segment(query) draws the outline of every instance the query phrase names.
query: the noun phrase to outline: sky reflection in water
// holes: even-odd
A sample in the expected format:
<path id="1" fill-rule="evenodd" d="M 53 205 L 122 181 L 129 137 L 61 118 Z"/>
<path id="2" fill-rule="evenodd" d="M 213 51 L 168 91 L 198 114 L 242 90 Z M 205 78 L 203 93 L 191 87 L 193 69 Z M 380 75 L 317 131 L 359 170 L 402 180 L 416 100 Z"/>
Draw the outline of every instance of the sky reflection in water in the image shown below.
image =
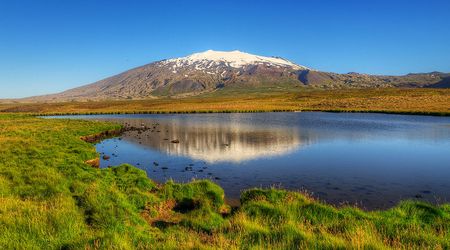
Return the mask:
<path id="1" fill-rule="evenodd" d="M 81 118 L 113 121 L 138 127 L 143 125 L 152 128 L 144 132 L 128 131 L 120 138 L 107 139 L 96 146 L 98 151 L 113 157 L 100 163 L 104 167 L 129 163 L 146 170 L 150 178 L 163 182 L 169 179 L 188 181 L 194 178 L 211 178 L 225 189 L 227 197 L 237 199 L 241 190 L 247 188 L 276 186 L 294 190 L 307 190 L 320 199 L 333 204 L 351 203 L 369 209 L 385 208 L 395 205 L 399 200 L 411 198 L 439 202 L 450 201 L 450 123 L 450 117 L 437 117 L 373 114 L 354 114 L 306 112 L 302 113 L 211 114 L 165 115 L 129 115 L 75 116 Z M 181 143 L 170 143 L 177 138 Z"/>

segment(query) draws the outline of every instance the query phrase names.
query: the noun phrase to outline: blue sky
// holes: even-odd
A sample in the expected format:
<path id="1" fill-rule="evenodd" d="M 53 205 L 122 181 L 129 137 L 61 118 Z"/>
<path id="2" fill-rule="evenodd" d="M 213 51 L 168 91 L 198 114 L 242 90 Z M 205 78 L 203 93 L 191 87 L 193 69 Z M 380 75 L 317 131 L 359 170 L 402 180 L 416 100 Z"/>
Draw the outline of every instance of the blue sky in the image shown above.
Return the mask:
<path id="1" fill-rule="evenodd" d="M 354 71 L 363 73 L 400 75 L 411 72 L 450 71 L 450 0 L 408 1 L 399 0 L 347 1 L 293 1 L 282 0 L 272 1 L 150 1 L 40 0 L 0 0 L 0 98 L 13 98 L 57 92 L 90 83 L 152 61 L 181 56 L 210 49 L 219 50 L 237 50 L 268 56 L 281 56 L 297 63 L 320 70 L 343 73 Z"/>

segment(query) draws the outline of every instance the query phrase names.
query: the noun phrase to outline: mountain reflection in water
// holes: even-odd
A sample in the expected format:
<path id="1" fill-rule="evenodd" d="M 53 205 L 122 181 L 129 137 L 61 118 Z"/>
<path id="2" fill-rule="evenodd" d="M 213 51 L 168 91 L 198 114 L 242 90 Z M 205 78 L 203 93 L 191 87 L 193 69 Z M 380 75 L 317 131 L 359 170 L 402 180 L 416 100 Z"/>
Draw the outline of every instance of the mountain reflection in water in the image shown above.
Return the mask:
<path id="1" fill-rule="evenodd" d="M 182 123 L 176 122 L 159 121 L 151 124 L 158 124 L 155 129 L 139 133 L 135 131 L 127 132 L 122 139 L 151 148 L 170 155 L 179 156 L 185 156 L 197 160 L 205 161 L 209 163 L 224 162 L 232 162 L 237 163 L 262 157 L 280 156 L 293 151 L 304 145 L 308 145 L 309 141 L 305 139 L 301 140 L 297 128 L 281 127 L 273 127 L 269 129 L 259 126 L 252 126 L 241 124 L 232 123 L 228 124 L 204 124 L 196 122 L 186 122 Z M 139 120 L 125 120 L 129 126 L 138 127 L 149 122 Z M 179 143 L 170 143 L 174 139 L 179 140 Z"/>
<path id="2" fill-rule="evenodd" d="M 241 191 L 248 188 L 278 186 L 292 190 L 307 190 L 320 199 L 333 204 L 351 203 L 369 209 L 387 208 L 404 199 L 417 199 L 437 203 L 450 201 L 450 117 L 442 117 L 372 114 L 345 114 L 306 112 L 302 113 L 213 114 L 125 115 L 73 116 L 69 118 L 110 121 L 137 128 L 126 132 L 118 138 L 107 139 L 95 145 L 99 154 L 111 156 L 101 160 L 101 168 L 128 163 L 145 170 L 151 179 L 162 182 L 172 179 L 178 182 L 186 182 L 195 179 L 211 179 L 225 189 L 226 197 L 238 199 Z M 171 143 L 176 139 L 180 143 Z"/>

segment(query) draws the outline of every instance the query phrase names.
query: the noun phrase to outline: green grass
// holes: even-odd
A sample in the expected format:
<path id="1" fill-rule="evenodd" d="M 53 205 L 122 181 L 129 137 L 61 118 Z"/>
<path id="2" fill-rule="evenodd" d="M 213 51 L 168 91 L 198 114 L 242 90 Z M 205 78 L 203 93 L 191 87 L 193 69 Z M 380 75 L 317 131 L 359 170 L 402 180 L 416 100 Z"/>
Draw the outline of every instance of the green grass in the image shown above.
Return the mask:
<path id="1" fill-rule="evenodd" d="M 450 203 L 438 206 L 415 201 L 405 201 L 386 211 L 367 212 L 351 207 L 337 208 L 317 201 L 303 194 L 276 189 L 254 189 L 245 191 L 241 197 L 241 207 L 232 209 L 225 203 L 223 190 L 211 181 L 197 180 L 184 184 L 170 182 L 158 184 L 150 180 L 143 171 L 129 165 L 103 169 L 92 168 L 84 162 L 99 156 L 92 145 L 81 140 L 82 136 L 97 134 L 103 131 L 119 129 L 118 125 L 88 121 L 35 118 L 31 116 L 11 114 L 0 116 L 0 249 L 231 249 L 249 249 L 348 248 L 367 248 L 372 249 L 411 248 L 450 249 Z"/>

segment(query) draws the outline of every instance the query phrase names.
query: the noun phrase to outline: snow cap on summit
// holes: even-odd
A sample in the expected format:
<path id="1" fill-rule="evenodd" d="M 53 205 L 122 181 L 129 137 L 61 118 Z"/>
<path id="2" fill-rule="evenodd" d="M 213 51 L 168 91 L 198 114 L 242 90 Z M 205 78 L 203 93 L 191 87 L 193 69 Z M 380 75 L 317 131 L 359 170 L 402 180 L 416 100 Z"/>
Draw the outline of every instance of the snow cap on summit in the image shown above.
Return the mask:
<path id="1" fill-rule="evenodd" d="M 193 54 L 185 57 L 178 58 L 166 60 L 165 62 L 170 63 L 174 62 L 178 64 L 188 65 L 200 62 L 209 61 L 218 63 L 222 62 L 226 63 L 230 66 L 235 68 L 239 68 L 248 65 L 252 64 L 265 63 L 272 65 L 286 67 L 291 67 L 295 69 L 308 69 L 307 67 L 301 66 L 284 59 L 277 57 L 270 57 L 255 55 L 239 51 L 240 50 L 228 51 L 222 51 L 206 50 L 208 51 Z"/>

